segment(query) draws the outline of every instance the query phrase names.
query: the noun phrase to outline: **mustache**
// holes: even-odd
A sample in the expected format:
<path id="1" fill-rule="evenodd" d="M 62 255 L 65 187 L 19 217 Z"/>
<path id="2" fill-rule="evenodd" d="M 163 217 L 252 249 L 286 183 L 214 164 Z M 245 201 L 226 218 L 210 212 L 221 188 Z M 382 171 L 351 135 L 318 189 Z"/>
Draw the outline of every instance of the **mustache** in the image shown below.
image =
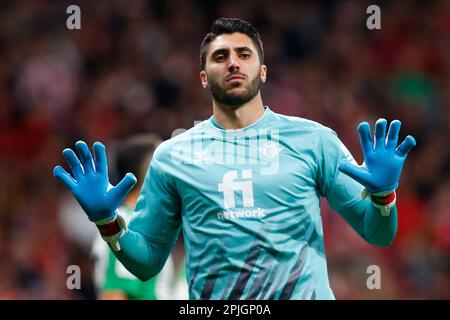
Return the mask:
<path id="1" fill-rule="evenodd" d="M 226 80 L 228 80 L 232 77 L 236 76 L 240 76 L 244 78 L 247 78 L 245 74 L 238 72 L 234 72 L 230 74 L 224 79 Z"/>

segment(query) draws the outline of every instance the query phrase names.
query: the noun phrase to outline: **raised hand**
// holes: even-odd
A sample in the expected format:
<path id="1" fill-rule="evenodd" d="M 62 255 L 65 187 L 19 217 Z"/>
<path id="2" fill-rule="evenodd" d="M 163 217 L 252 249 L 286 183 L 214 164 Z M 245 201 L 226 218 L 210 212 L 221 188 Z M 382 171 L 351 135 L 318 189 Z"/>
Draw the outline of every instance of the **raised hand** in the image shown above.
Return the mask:
<path id="1" fill-rule="evenodd" d="M 373 139 L 371 133 L 370 126 L 366 121 L 359 124 L 358 129 L 365 163 L 361 166 L 356 166 L 346 161 L 339 163 L 339 170 L 365 186 L 368 192 L 375 194 L 383 192 L 390 192 L 394 190 L 398 187 L 398 183 L 404 163 L 410 150 L 416 145 L 416 140 L 409 134 L 397 148 L 398 137 L 401 125 L 400 120 L 395 120 L 391 122 L 386 139 L 386 133 L 387 121 L 384 119 L 378 119 L 375 125 L 375 133 Z"/>
<path id="2" fill-rule="evenodd" d="M 78 141 L 75 146 L 81 161 L 72 149 L 68 148 L 63 151 L 63 155 L 70 168 L 72 176 L 60 166 L 56 166 L 53 171 L 54 176 L 64 183 L 71 191 L 91 221 L 95 222 L 113 220 L 116 215 L 115 211 L 123 201 L 128 193 L 137 182 L 136 177 L 131 173 L 127 173 L 123 179 L 114 187 L 109 183 L 106 153 L 105 146 L 99 142 L 95 142 L 93 146 L 94 154 L 94 160 L 85 141 Z"/>

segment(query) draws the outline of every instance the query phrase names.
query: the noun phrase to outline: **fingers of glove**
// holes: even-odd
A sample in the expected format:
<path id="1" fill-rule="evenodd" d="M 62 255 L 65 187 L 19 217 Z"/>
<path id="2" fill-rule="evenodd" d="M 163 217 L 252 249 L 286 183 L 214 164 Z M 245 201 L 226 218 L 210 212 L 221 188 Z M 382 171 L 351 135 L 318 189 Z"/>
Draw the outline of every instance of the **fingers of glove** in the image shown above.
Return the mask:
<path id="1" fill-rule="evenodd" d="M 407 156 L 408 154 L 411 150 L 416 144 L 416 140 L 410 135 L 409 134 L 399 146 L 397 149 L 397 154 L 401 156 Z"/>
<path id="2" fill-rule="evenodd" d="M 373 139 L 371 135 L 370 126 L 367 122 L 363 122 L 358 125 L 358 130 L 360 137 L 360 141 L 364 155 L 369 153 L 373 151 Z"/>
<path id="3" fill-rule="evenodd" d="M 76 186 L 76 181 L 71 177 L 69 173 L 60 166 L 59 165 L 55 167 L 53 171 L 53 175 L 59 180 L 62 182 L 71 190 Z"/>
<path id="4" fill-rule="evenodd" d="M 94 173 L 93 160 L 93 159 L 88 146 L 84 141 L 77 141 L 75 145 L 81 160 L 84 170 L 85 174 L 90 174 Z"/>
<path id="5" fill-rule="evenodd" d="M 136 177 L 131 173 L 127 173 L 123 179 L 114 187 L 108 192 L 110 197 L 119 205 L 122 203 L 126 196 L 136 183 L 137 181 Z"/>
<path id="6" fill-rule="evenodd" d="M 387 120 L 382 118 L 381 118 L 376 121 L 375 126 L 374 132 L 375 138 L 375 150 L 380 149 L 385 147 L 386 135 Z"/>
<path id="7" fill-rule="evenodd" d="M 401 126 L 401 122 L 398 120 L 393 120 L 390 124 L 387 137 L 386 148 L 389 149 L 394 150 L 397 146 L 398 140 L 398 136 Z"/>
<path id="8" fill-rule="evenodd" d="M 63 150 L 63 155 L 70 168 L 72 172 L 73 177 L 78 181 L 80 177 L 82 177 L 84 173 L 83 174 L 83 169 L 79 159 L 78 158 L 73 150 L 69 148 Z"/>
<path id="9" fill-rule="evenodd" d="M 107 164 L 106 149 L 104 145 L 100 142 L 95 142 L 93 146 L 95 163 L 96 172 L 103 174 L 107 174 Z"/>
<path id="10" fill-rule="evenodd" d="M 366 186 L 371 184 L 370 182 L 371 178 L 370 175 L 366 169 L 362 167 L 356 166 L 346 161 L 344 161 L 339 164 L 338 169 L 342 172 L 363 185 Z"/>

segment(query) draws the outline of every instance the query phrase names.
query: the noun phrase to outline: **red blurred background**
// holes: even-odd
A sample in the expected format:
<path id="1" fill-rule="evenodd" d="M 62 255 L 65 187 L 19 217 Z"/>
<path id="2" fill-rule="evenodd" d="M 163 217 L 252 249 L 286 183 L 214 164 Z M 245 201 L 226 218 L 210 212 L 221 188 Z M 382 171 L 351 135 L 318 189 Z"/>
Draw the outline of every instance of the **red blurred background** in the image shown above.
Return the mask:
<path id="1" fill-rule="evenodd" d="M 378 1 L 381 11 L 381 30 L 367 30 L 366 25 L 368 1 L 279 1 L 73 1 L 0 1 L 0 299 L 95 299 L 97 294 L 92 279 L 93 262 L 89 251 L 96 231 L 66 189 L 52 175 L 53 166 L 64 163 L 61 151 L 81 139 L 90 143 L 100 139 L 106 146 L 113 162 L 114 148 L 119 140 L 136 133 L 155 132 L 167 140 L 175 129 L 192 127 L 194 121 L 208 118 L 212 112 L 210 96 L 200 86 L 199 47 L 212 22 L 220 16 L 237 17 L 250 21 L 257 27 L 263 40 L 269 80 L 262 90 L 263 102 L 277 112 L 312 119 L 334 129 L 361 164 L 362 159 L 356 126 L 363 120 L 372 123 L 380 117 L 402 120 L 401 138 L 412 133 L 418 144 L 407 160 L 398 191 L 399 231 L 393 246 L 381 249 L 368 245 L 334 212 L 323 202 L 324 231 L 331 285 L 337 299 L 450 299 L 450 2 Z M 67 290 L 67 265 L 79 265 L 82 271 L 81 290 Z M 76 3 L 81 9 L 81 30 L 68 30 L 66 7 Z M 369 290 L 366 285 L 367 269 L 371 264 L 381 267 L 381 290 Z M 111 171 L 112 183 L 117 182 L 117 176 Z"/>

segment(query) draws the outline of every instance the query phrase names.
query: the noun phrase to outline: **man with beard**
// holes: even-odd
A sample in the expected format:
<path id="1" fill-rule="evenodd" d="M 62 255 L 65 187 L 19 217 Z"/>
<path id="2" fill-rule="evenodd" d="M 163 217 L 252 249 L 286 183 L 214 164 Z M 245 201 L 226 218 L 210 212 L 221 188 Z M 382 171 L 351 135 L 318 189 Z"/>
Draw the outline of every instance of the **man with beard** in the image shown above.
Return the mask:
<path id="1" fill-rule="evenodd" d="M 70 148 L 63 151 L 74 177 L 58 166 L 53 173 L 69 187 L 91 220 L 96 223 L 103 237 L 126 268 L 141 279 L 148 279 L 160 272 L 182 228 L 186 251 L 186 273 L 191 299 L 333 299 L 334 295 L 329 285 L 320 211 L 320 198 L 325 197 L 331 206 L 369 243 L 379 246 L 390 246 L 397 232 L 397 210 L 395 204 L 395 193 L 406 156 L 416 142 L 410 135 L 397 148 L 400 120 L 392 121 L 386 135 L 387 120 L 378 119 L 373 138 L 368 123 L 363 122 L 358 128 L 365 160 L 364 166 L 358 166 L 349 152 L 331 129 L 309 120 L 277 114 L 262 102 L 260 88 L 267 78 L 262 42 L 258 33 L 252 25 L 240 19 L 219 18 L 201 44 L 201 84 L 212 93 L 213 116 L 184 133 L 161 144 L 156 151 L 146 175 L 133 218 L 127 227 L 117 209 L 136 179 L 128 173 L 115 188 L 108 184 L 105 147 L 99 141 L 93 144 L 94 160 L 86 143 L 79 141 L 76 146 L 81 162 Z"/>

